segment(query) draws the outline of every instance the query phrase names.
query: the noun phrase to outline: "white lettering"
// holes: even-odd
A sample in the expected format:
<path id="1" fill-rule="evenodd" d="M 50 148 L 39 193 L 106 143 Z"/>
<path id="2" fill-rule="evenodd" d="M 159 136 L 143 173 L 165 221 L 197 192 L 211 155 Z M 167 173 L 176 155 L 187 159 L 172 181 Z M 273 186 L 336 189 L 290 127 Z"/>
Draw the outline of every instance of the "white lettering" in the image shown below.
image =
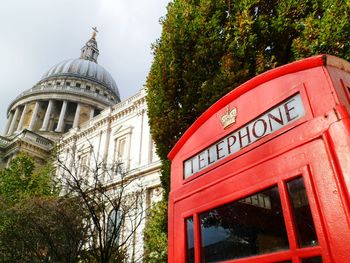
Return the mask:
<path id="1" fill-rule="evenodd" d="M 296 94 L 290 98 L 263 114 L 246 125 L 233 132 L 219 141 L 203 150 L 203 151 L 184 162 L 184 177 L 187 178 L 200 171 L 214 164 L 220 160 L 239 151 L 243 148 L 248 146 L 258 140 L 274 132 L 299 119 L 305 115 L 305 111 L 300 94 Z"/>

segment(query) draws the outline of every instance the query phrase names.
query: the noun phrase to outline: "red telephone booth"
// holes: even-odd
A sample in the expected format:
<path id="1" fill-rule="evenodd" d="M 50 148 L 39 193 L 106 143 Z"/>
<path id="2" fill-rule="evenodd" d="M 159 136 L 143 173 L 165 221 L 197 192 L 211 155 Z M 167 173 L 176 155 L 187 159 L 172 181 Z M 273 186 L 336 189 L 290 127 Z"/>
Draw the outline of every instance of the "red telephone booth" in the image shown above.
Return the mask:
<path id="1" fill-rule="evenodd" d="M 290 262 L 297 263 L 330 262 L 345 263 L 350 261 L 350 201 L 349 197 L 350 183 L 350 63 L 335 57 L 322 55 L 286 65 L 257 76 L 226 95 L 209 108 L 185 133 L 169 154 L 171 162 L 171 192 L 169 198 L 169 262 L 232 262 L 243 263 Z"/>

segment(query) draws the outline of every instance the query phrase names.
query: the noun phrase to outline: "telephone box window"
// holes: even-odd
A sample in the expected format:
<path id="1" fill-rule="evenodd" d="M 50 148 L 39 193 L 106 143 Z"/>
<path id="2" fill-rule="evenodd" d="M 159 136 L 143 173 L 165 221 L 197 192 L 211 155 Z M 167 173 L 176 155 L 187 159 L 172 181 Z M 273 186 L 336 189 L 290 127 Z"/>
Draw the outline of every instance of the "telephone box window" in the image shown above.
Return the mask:
<path id="1" fill-rule="evenodd" d="M 187 246 L 187 251 L 186 255 L 187 259 L 187 263 L 193 263 L 195 262 L 194 257 L 194 229 L 193 218 L 191 217 L 186 220 L 187 238 L 187 242 L 186 240 Z"/>
<path id="2" fill-rule="evenodd" d="M 301 177 L 287 183 L 287 186 L 292 207 L 295 222 L 297 231 L 297 235 L 298 243 L 300 247 L 316 246 L 318 245 L 318 241 L 313 220 L 305 188 L 304 183 Z"/>
<path id="3" fill-rule="evenodd" d="M 323 262 L 321 256 L 317 256 L 319 257 L 315 257 L 306 259 L 302 259 L 302 261 L 300 262 L 305 263 L 321 263 Z"/>
<path id="4" fill-rule="evenodd" d="M 245 257 L 289 249 L 289 245 L 284 221 L 280 198 L 277 186 L 274 187 L 214 209 L 201 214 L 200 219 L 201 228 L 202 262 L 214 262 Z"/>

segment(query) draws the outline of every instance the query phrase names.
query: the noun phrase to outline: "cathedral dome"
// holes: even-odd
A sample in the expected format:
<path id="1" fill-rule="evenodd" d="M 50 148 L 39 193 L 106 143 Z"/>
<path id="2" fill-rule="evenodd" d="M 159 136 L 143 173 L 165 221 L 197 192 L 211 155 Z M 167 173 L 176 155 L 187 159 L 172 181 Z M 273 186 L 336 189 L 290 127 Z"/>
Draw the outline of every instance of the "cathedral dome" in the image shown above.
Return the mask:
<path id="1" fill-rule="evenodd" d="M 42 76 L 41 81 L 44 81 L 52 77 L 74 77 L 81 78 L 95 82 L 105 87 L 111 91 L 119 98 L 120 98 L 119 92 L 115 81 L 109 72 L 105 68 L 98 64 L 94 61 L 83 58 L 78 58 L 76 59 L 71 59 L 63 61 L 55 65 L 51 68 Z"/>
<path id="2" fill-rule="evenodd" d="M 32 88 L 23 92 L 12 101 L 8 108 L 9 121 L 6 130 L 6 135 L 9 136 L 19 133 L 24 129 L 37 133 L 42 136 L 54 140 L 59 139 L 62 133 L 66 132 L 72 128 L 79 128 L 83 123 L 88 121 L 101 113 L 105 108 L 113 106 L 120 101 L 120 95 L 116 84 L 112 76 L 104 67 L 100 66 L 97 62 L 99 51 L 95 37 L 97 29 L 93 27 L 94 31 L 92 36 L 81 49 L 81 54 L 79 58 L 66 60 L 61 62 L 50 68 Z"/>

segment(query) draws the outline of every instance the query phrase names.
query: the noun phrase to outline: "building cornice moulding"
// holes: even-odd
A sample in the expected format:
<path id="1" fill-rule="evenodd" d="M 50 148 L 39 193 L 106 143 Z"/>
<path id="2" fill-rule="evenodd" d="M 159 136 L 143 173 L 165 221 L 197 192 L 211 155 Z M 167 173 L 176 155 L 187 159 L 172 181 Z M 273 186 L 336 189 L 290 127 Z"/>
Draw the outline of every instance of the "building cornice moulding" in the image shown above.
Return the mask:
<path id="1" fill-rule="evenodd" d="M 133 113 L 139 114 L 139 110 L 146 110 L 146 93 L 144 89 L 142 89 L 135 95 L 115 105 L 104 110 L 97 116 L 91 120 L 86 122 L 81 126 L 79 130 L 75 130 L 71 129 L 63 138 L 63 142 L 69 142 L 71 137 L 75 135 L 77 139 L 88 136 L 103 126 L 120 119 L 124 118 L 125 116 L 129 116 Z"/>

